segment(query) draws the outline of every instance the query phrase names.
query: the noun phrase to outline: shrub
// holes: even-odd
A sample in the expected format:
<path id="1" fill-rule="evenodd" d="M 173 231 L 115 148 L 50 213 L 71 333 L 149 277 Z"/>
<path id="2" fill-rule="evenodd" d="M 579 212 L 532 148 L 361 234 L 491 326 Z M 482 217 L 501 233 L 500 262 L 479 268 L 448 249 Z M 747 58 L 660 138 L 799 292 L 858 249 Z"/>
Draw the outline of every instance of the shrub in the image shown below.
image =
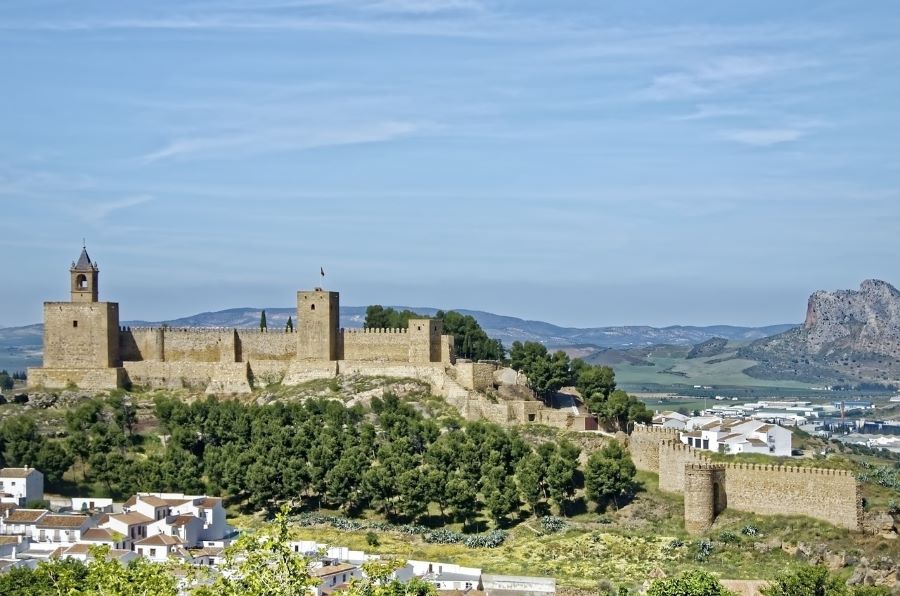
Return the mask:
<path id="1" fill-rule="evenodd" d="M 734 544 L 740 542 L 740 536 L 734 532 L 726 530 L 720 533 L 719 537 L 719 541 L 728 544 Z"/>
<path id="2" fill-rule="evenodd" d="M 744 535 L 752 537 L 758 536 L 760 533 L 758 529 L 754 526 L 749 524 L 744 526 L 741 531 Z"/>
<path id="3" fill-rule="evenodd" d="M 568 525 L 566 521 L 558 517 L 552 516 L 543 516 L 540 521 L 544 534 L 551 534 L 559 532 L 565 529 Z"/>
<path id="4" fill-rule="evenodd" d="M 701 539 L 697 544 L 697 552 L 695 556 L 695 560 L 699 562 L 705 562 L 713 552 L 713 546 L 712 542 L 706 539 Z"/>

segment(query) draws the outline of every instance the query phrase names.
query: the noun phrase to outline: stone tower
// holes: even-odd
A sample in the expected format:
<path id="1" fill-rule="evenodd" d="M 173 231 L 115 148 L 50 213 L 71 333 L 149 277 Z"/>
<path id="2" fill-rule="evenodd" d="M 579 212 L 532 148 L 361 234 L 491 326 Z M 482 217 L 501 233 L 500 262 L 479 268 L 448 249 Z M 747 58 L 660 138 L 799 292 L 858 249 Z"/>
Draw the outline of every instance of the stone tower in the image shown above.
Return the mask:
<path id="1" fill-rule="evenodd" d="M 99 269 L 83 248 L 79 260 L 70 267 L 71 298 L 69 302 L 44 302 L 43 368 L 29 370 L 28 380 L 31 385 L 42 385 L 48 388 L 61 388 L 71 384 L 90 389 L 111 389 L 121 385 L 122 376 L 119 352 L 119 312 L 117 303 L 99 301 Z"/>
<path id="2" fill-rule="evenodd" d="M 701 464 L 686 464 L 684 480 L 684 503 L 685 529 L 692 534 L 702 533 L 711 527 L 716 517 L 726 506 L 725 477 L 725 465 L 719 464 L 699 463 Z"/>
<path id="3" fill-rule="evenodd" d="M 98 291 L 99 271 L 96 263 L 92 263 L 84 246 L 77 263 L 74 261 L 70 269 L 71 287 L 71 302 L 98 302 L 99 295 Z"/>
<path id="4" fill-rule="evenodd" d="M 300 291 L 297 295 L 297 331 L 298 341 L 297 354 L 299 359 L 333 361 L 339 359 L 339 293 L 317 288 L 313 291 Z"/>
<path id="5" fill-rule="evenodd" d="M 408 323 L 409 345 L 409 362 L 417 363 L 441 362 L 441 336 L 443 328 L 442 321 L 435 319 L 410 319 Z"/>

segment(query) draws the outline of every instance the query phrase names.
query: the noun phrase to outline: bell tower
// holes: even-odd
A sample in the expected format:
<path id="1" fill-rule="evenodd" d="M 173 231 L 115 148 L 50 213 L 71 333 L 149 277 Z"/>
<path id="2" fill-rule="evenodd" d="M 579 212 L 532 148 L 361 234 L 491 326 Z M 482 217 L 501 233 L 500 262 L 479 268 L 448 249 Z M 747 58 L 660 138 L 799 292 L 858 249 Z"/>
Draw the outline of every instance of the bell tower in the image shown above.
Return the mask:
<path id="1" fill-rule="evenodd" d="M 85 246 L 83 249 L 77 262 L 73 262 L 70 269 L 71 287 L 71 302 L 76 303 L 94 303 L 98 302 L 98 290 L 99 270 L 96 263 L 91 262 Z"/>

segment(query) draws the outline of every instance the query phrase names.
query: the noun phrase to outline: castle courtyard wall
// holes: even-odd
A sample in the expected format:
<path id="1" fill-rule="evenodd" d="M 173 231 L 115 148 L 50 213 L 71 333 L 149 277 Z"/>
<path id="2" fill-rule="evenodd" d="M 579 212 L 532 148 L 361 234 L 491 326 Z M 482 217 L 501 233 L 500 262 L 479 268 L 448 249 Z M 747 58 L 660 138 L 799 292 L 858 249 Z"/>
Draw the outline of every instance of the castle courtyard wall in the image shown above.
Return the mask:
<path id="1" fill-rule="evenodd" d="M 218 329 L 174 328 L 166 328 L 165 333 L 165 362 L 190 362 L 194 363 L 235 362 L 236 358 L 235 334 L 234 330 Z"/>

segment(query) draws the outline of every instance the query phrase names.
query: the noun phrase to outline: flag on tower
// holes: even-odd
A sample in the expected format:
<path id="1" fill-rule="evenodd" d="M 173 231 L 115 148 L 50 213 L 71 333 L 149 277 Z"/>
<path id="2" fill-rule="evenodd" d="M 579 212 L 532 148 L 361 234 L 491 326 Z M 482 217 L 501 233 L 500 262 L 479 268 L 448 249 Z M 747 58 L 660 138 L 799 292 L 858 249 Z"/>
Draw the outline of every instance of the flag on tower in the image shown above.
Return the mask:
<path id="1" fill-rule="evenodd" d="M 324 268 L 322 267 L 320 267 L 320 274 L 323 278 L 325 275 Z"/>

